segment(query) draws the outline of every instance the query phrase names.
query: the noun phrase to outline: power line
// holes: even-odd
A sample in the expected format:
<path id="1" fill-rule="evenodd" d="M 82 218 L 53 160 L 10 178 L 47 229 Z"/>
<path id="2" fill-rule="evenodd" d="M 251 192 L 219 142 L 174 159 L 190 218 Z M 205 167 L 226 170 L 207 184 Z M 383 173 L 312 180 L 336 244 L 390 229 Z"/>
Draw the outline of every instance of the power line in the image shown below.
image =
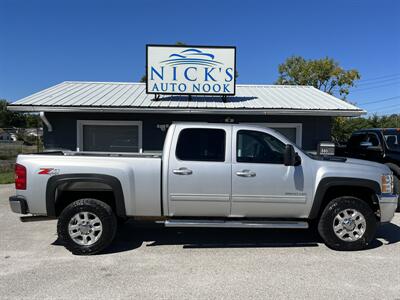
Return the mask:
<path id="1" fill-rule="evenodd" d="M 383 78 L 394 77 L 400 76 L 400 73 L 394 73 L 396 74 L 385 75 L 372 78 L 362 79 L 359 80 L 359 82 L 365 82 L 378 80 Z"/>
<path id="2" fill-rule="evenodd" d="M 370 89 L 393 85 L 400 84 L 400 73 L 397 74 L 395 74 L 377 77 L 374 79 L 359 80 L 354 86 L 348 88 L 352 89 L 356 89 L 351 92 L 358 91 L 366 90 Z M 334 93 L 340 91 L 340 87 L 339 86 L 336 86 L 330 91 Z M 385 80 L 385 77 L 394 77 L 392 76 L 397 76 L 394 78 L 386 78 Z M 365 81 L 372 81 L 375 80 L 375 82 L 366 82 L 365 84 Z M 357 83 L 360 82 L 362 83 Z"/>
<path id="3" fill-rule="evenodd" d="M 360 103 L 360 105 L 367 105 L 371 104 L 384 102 L 393 100 L 399 98 L 400 98 L 400 96 L 395 96 L 393 97 L 385 98 L 377 100 L 375 100 L 363 103 Z"/>
<path id="4" fill-rule="evenodd" d="M 379 88 L 394 85 L 400 85 L 400 78 L 394 80 L 397 80 L 393 82 L 379 82 L 362 85 L 357 85 L 354 86 L 349 88 L 353 92 L 368 90 L 376 88 Z M 330 91 L 335 92 L 340 92 L 340 87 L 336 86 L 338 87 L 335 87 Z"/>
<path id="5" fill-rule="evenodd" d="M 358 92 L 366 90 L 368 90 L 372 89 L 385 87 L 395 85 L 400 85 L 400 82 L 395 82 L 393 83 L 385 84 L 376 86 L 363 88 L 359 89 L 356 89 L 351 91 L 352 93 L 354 92 Z"/>
<path id="6" fill-rule="evenodd" d="M 359 83 L 361 84 L 356 83 L 357 88 L 358 87 L 363 86 L 361 87 L 367 86 L 381 84 L 388 82 L 396 81 L 400 80 L 400 76 L 399 78 L 392 78 L 376 80 L 375 82 Z"/>
<path id="7" fill-rule="evenodd" d="M 400 105 L 398 104 L 393 104 L 395 105 L 390 105 L 385 107 L 377 108 L 379 109 L 374 109 L 374 111 L 379 111 L 386 110 L 391 108 L 396 107 L 400 108 Z M 395 111 L 394 113 L 396 113 Z M 398 111 L 397 113 L 399 113 Z"/>

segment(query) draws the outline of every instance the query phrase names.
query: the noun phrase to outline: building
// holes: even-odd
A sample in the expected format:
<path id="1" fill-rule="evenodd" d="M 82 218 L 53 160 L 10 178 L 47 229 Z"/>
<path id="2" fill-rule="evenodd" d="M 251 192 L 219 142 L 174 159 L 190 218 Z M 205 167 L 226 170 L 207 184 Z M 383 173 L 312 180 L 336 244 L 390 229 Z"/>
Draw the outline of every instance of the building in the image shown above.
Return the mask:
<path id="1" fill-rule="evenodd" d="M 308 86 L 248 85 L 236 85 L 236 94 L 232 96 L 190 96 L 180 95 L 176 96 L 162 95 L 158 97 L 154 95 L 146 94 L 146 85 L 141 83 L 89 82 L 64 82 L 12 103 L 8 108 L 14 111 L 39 112 L 45 124 L 44 133 L 44 145 L 46 149 L 65 149 L 83 151 L 150 152 L 162 150 L 164 139 L 168 125 L 175 121 L 254 123 L 276 129 L 306 150 L 315 150 L 320 141 L 330 141 L 330 137 L 333 117 L 340 116 L 359 116 L 365 113 L 362 109 L 312 87 Z"/>

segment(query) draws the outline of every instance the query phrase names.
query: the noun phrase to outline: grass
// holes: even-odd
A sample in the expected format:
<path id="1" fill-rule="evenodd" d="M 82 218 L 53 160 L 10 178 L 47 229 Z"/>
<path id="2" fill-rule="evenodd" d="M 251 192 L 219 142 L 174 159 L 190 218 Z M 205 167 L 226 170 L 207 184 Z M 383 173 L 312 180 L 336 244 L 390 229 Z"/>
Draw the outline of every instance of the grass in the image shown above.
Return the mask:
<path id="1" fill-rule="evenodd" d="M 4 172 L 0 173 L 0 184 L 5 184 L 14 183 L 14 172 Z"/>
<path id="2" fill-rule="evenodd" d="M 36 146 L 27 146 L 17 142 L 18 143 L 0 143 L 0 184 L 6 184 L 14 182 L 14 167 L 16 158 L 18 154 L 27 153 L 32 153 L 37 151 Z"/>
<path id="3" fill-rule="evenodd" d="M 10 160 L 15 159 L 18 154 L 27 153 L 32 153 L 37 152 L 37 147 L 35 146 L 30 146 L 22 145 L 22 144 L 18 142 L 16 143 L 0 143 L 0 160 Z"/>

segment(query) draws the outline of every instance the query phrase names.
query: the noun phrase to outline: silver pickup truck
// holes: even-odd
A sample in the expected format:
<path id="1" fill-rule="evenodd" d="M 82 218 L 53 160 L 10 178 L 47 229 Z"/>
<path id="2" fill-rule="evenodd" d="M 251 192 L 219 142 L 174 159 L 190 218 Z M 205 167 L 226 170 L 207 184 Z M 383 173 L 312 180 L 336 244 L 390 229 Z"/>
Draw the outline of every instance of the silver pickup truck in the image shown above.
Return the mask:
<path id="1" fill-rule="evenodd" d="M 92 254 L 103 250 L 112 242 L 117 229 L 118 219 L 135 218 L 162 222 L 169 227 L 285 228 L 306 229 L 314 221 L 322 238 L 330 248 L 338 250 L 356 250 L 365 248 L 373 240 L 378 223 L 391 221 L 397 206 L 397 195 L 393 195 L 393 175 L 386 165 L 354 159 L 318 157 L 307 154 L 276 131 L 263 127 L 238 124 L 176 123 L 169 127 L 162 154 L 95 153 L 83 152 L 57 152 L 18 156 L 16 167 L 16 195 L 9 198 L 12 211 L 22 214 L 31 214 L 20 219 L 31 220 L 58 218 L 58 236 L 68 249 L 75 254 Z"/>

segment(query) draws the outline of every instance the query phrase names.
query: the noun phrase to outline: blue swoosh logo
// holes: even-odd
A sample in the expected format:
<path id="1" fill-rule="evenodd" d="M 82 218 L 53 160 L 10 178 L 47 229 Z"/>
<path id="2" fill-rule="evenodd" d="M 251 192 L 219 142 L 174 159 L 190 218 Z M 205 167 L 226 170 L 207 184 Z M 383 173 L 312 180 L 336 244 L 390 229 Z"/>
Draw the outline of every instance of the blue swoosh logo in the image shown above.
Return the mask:
<path id="1" fill-rule="evenodd" d="M 216 67 L 223 64 L 221 62 L 214 60 L 215 56 L 213 54 L 201 51 L 200 49 L 193 48 L 189 48 L 184 50 L 179 53 L 174 53 L 169 55 L 169 59 L 160 62 L 171 66 L 180 65 L 197 65 L 212 66 Z"/>

